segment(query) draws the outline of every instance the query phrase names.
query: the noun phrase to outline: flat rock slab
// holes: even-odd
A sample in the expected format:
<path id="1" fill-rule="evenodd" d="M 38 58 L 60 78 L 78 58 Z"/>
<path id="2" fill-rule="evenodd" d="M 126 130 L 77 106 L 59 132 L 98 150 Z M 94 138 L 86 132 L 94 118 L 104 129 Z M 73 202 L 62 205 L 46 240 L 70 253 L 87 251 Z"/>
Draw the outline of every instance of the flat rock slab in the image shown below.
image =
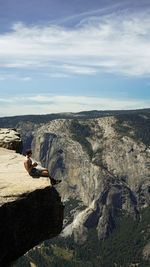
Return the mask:
<path id="1" fill-rule="evenodd" d="M 51 185 L 50 180 L 49 178 L 45 177 L 36 178 L 32 178 L 26 171 L 24 167 L 24 156 L 15 152 L 16 151 L 6 149 L 0 147 L 0 206 L 4 204 L 5 203 L 14 201 L 22 195 L 25 194 L 35 191 L 37 189 L 43 189 L 46 187 Z"/>

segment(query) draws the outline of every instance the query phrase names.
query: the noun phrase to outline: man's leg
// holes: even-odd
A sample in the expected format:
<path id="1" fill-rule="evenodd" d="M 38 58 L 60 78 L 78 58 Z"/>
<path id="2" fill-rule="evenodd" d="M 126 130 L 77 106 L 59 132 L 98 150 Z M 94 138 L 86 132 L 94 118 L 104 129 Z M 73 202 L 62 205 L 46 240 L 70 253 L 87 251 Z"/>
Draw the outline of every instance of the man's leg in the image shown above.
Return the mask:
<path id="1" fill-rule="evenodd" d="M 42 168 L 42 171 L 47 171 L 48 173 L 48 169 L 46 168 Z"/>
<path id="2" fill-rule="evenodd" d="M 53 185 L 55 185 L 61 182 L 61 180 L 56 180 L 50 176 L 49 172 L 48 171 L 48 170 L 43 168 L 41 174 L 41 176 L 48 177 L 50 178 L 52 186 Z"/>
<path id="3" fill-rule="evenodd" d="M 45 169 L 46 170 L 42 169 L 41 176 L 48 177 L 50 178 L 49 172 Z"/>

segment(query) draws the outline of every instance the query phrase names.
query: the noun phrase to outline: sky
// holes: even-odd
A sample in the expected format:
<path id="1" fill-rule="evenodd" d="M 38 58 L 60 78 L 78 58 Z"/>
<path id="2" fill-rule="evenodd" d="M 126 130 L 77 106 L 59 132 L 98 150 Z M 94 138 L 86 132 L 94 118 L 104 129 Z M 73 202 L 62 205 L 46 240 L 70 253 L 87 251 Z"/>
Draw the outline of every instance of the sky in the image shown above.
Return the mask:
<path id="1" fill-rule="evenodd" d="M 46 114 L 64 112 L 75 112 L 93 110 L 117 110 L 150 108 L 150 0 L 126 0 L 122 1 L 114 0 L 28 0 L 0 0 L 0 117 L 8 116 L 32 114 Z"/>

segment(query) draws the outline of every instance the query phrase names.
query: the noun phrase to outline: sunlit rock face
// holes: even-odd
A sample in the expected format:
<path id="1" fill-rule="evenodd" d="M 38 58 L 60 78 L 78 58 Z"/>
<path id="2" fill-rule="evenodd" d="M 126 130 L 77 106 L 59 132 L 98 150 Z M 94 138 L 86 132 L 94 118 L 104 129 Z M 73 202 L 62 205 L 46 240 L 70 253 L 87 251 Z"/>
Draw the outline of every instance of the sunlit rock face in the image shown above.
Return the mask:
<path id="1" fill-rule="evenodd" d="M 15 130 L 17 129 L 10 129 L 4 128 L 0 128 L 0 147 L 6 148 L 9 149 L 14 150 L 18 153 L 22 153 L 22 147 L 23 149 L 22 141 L 20 137 L 20 134 Z"/>
<path id="2" fill-rule="evenodd" d="M 62 179 L 62 183 L 57 187 L 64 202 L 69 198 L 81 200 L 86 207 L 82 212 L 75 212 L 73 222 L 65 227 L 63 234 L 68 235 L 73 233 L 77 241 L 85 241 L 88 234 L 88 229 L 95 226 L 97 227 L 98 235 L 100 239 L 105 239 L 111 232 L 114 226 L 114 219 L 116 215 L 116 211 L 120 211 L 123 214 L 130 215 L 136 218 L 139 214 L 141 209 L 147 207 L 150 202 L 149 176 L 150 156 L 150 148 L 139 141 L 138 142 L 128 136 L 120 136 L 115 129 L 116 118 L 114 116 L 95 119 L 83 120 L 78 121 L 80 125 L 89 125 L 91 133 L 86 139 L 91 146 L 92 154 L 91 158 L 80 140 L 76 142 L 70 129 L 71 124 L 71 120 L 61 119 L 55 120 L 45 124 L 36 131 L 32 143 L 32 147 L 34 156 L 37 160 L 41 161 L 44 166 L 48 168 L 52 176 L 59 179 Z"/>
<path id="3" fill-rule="evenodd" d="M 59 195 L 55 188 L 51 186 L 49 178 L 44 177 L 38 178 L 32 178 L 26 171 L 23 166 L 24 156 L 14 151 L 3 148 L 0 148 L 0 221 L 0 237 L 1 241 L 0 246 L 0 266 L 9 266 L 10 263 L 18 258 L 40 242 L 47 239 L 57 236 L 62 230 L 63 218 L 63 206 Z"/>

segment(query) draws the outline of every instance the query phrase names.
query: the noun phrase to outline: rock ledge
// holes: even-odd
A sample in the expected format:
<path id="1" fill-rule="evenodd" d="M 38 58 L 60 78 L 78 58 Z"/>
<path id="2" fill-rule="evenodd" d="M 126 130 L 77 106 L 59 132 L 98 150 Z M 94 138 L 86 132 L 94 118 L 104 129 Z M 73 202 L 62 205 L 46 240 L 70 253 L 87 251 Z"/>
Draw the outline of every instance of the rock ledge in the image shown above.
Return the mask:
<path id="1" fill-rule="evenodd" d="M 30 249 L 42 241 L 56 236 L 62 231 L 63 217 L 63 206 L 59 195 L 55 188 L 51 186 L 49 178 L 42 177 L 37 179 L 30 177 L 24 168 L 23 163 L 24 159 L 23 155 L 18 154 L 11 150 L 8 150 L 4 148 L 0 148 L 0 160 L 1 164 L 0 173 L 0 237 L 1 240 L 0 245 L 0 266 L 8 267 L 11 262 L 16 260 Z"/>

